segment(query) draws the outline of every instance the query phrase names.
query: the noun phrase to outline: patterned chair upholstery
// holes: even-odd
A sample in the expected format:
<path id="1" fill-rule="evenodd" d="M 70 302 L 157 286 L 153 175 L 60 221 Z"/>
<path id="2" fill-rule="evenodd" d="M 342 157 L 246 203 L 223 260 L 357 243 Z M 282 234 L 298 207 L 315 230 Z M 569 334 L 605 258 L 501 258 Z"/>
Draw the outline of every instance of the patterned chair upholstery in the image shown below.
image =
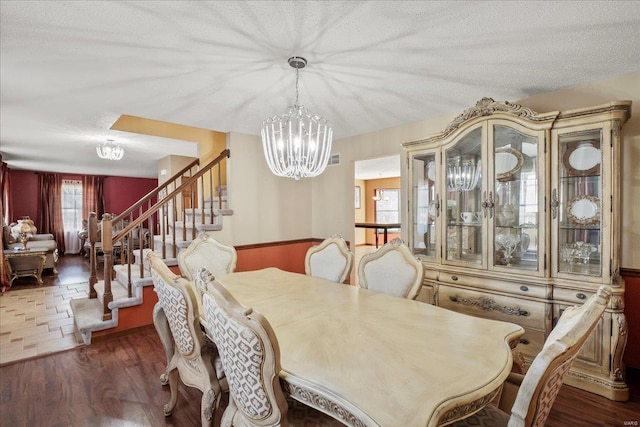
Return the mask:
<path id="1" fill-rule="evenodd" d="M 151 269 L 151 274 L 155 290 L 158 295 L 158 299 L 175 345 L 166 373 L 171 392 L 170 402 L 164 406 L 164 415 L 169 417 L 176 405 L 178 394 L 178 380 L 180 379 L 185 385 L 199 389 L 203 394 L 201 402 L 201 421 L 203 426 L 210 426 L 213 420 L 214 413 L 219 403 L 222 389 L 227 387 L 216 346 L 204 336 L 200 326 L 195 294 L 192 286 L 183 278 L 172 273 L 160 258 L 153 253 L 149 253 L 147 259 Z"/>
<path id="2" fill-rule="evenodd" d="M 178 264 L 182 275 L 189 280 L 194 280 L 197 272 L 203 268 L 206 268 L 216 277 L 233 272 L 235 270 L 237 261 L 237 254 L 234 246 L 227 246 L 222 244 L 206 233 L 201 233 L 187 248 L 178 254 Z"/>
<path id="3" fill-rule="evenodd" d="M 562 384 L 563 378 L 586 340 L 601 318 L 611 296 L 611 288 L 602 285 L 595 294 L 581 306 L 567 308 L 545 342 L 542 351 L 537 355 L 521 382 L 511 408 L 511 415 L 490 404 L 477 413 L 452 425 L 456 427 L 485 426 L 534 427 L 543 427 Z M 515 387 L 507 380 L 500 404 L 501 409 L 505 407 L 505 391 Z M 519 378 L 518 374 L 511 374 L 510 379 Z"/>
<path id="4" fill-rule="evenodd" d="M 212 280 L 204 294 L 202 303 L 207 326 L 208 334 L 217 344 L 228 381 L 230 393 L 229 404 L 222 417 L 222 426 L 323 426 L 342 426 L 342 424 L 326 415 L 300 403 L 286 398 L 281 387 L 279 376 L 281 370 L 279 345 L 273 330 L 267 320 L 259 313 L 239 304 L 217 280 Z"/>
<path id="5" fill-rule="evenodd" d="M 310 276 L 321 278 L 342 284 L 347 278 L 351 272 L 353 261 L 353 255 L 342 237 L 336 234 L 326 239 L 321 243 L 310 248 L 307 252 L 305 258 L 305 273 Z"/>
<path id="6" fill-rule="evenodd" d="M 383 293 L 415 300 L 422 285 L 424 274 L 424 268 L 420 260 L 414 257 L 407 245 L 401 239 L 397 238 L 384 245 L 376 251 L 363 256 L 358 267 L 358 282 L 360 287 Z"/>

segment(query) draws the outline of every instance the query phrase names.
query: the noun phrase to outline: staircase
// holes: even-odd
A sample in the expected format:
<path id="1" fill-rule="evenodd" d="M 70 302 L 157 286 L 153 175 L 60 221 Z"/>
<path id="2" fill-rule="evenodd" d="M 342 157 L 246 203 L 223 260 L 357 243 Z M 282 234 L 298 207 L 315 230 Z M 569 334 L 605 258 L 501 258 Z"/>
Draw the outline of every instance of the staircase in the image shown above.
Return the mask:
<path id="1" fill-rule="evenodd" d="M 118 328 L 120 310 L 144 305 L 144 295 L 152 289 L 152 279 L 144 261 L 147 251 L 155 251 L 169 267 L 177 265 L 177 257 L 180 251 L 188 246 L 201 232 L 214 232 L 223 229 L 224 217 L 234 214 L 228 206 L 226 182 L 221 175 L 221 166 L 231 154 L 227 148 L 215 159 L 201 168 L 197 159 L 177 173 L 170 179 L 146 195 L 120 215 L 105 214 L 99 223 L 95 213 L 90 214 L 88 222 L 88 240 L 90 247 L 89 297 L 71 300 L 71 309 L 73 313 L 76 331 L 86 345 L 91 343 L 92 332 Z M 102 260 L 103 280 L 97 281 L 98 260 Z"/>

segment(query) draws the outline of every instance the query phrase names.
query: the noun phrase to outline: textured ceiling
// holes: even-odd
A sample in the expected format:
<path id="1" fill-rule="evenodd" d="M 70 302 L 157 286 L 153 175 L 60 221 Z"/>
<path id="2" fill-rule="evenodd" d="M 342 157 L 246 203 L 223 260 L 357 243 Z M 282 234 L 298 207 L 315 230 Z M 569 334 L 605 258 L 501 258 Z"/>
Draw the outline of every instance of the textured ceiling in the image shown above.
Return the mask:
<path id="1" fill-rule="evenodd" d="M 295 72 L 285 62 L 292 55 L 306 56 L 310 64 L 300 73 L 300 102 L 311 111 L 332 121 L 336 139 L 446 114 L 458 114 L 484 96 L 512 101 L 534 94 L 640 70 L 640 2 L 502 1 L 444 1 L 322 2 L 162 1 L 119 2 L 2 1 L 0 5 L 0 77 L 1 81 L 0 150 L 9 166 L 16 169 L 156 177 L 156 160 L 169 154 L 196 155 L 193 143 L 108 130 L 121 113 L 224 132 L 235 131 L 259 135 L 261 121 L 269 116 L 284 113 L 295 98 Z M 116 139 L 127 151 L 121 163 L 99 160 L 94 146 L 108 138 Z"/>

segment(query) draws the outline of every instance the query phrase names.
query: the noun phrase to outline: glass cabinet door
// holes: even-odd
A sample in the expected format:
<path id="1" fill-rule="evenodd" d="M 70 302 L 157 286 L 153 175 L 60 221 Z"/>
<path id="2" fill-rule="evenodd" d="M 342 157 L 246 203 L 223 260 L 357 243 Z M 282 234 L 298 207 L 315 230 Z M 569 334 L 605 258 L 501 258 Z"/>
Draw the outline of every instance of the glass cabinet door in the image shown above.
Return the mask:
<path id="1" fill-rule="evenodd" d="M 440 213 L 439 198 L 436 191 L 437 176 L 436 159 L 436 152 L 419 154 L 412 157 L 412 178 L 411 176 L 412 192 L 412 238 L 413 254 L 422 259 L 432 260 L 436 258 L 438 242 L 436 230 L 436 219 Z"/>
<path id="2" fill-rule="evenodd" d="M 539 136 L 535 133 L 501 124 L 494 124 L 492 128 L 493 146 L 492 160 L 494 176 L 491 195 L 493 204 L 493 250 L 494 256 L 491 264 L 503 268 L 539 271 L 539 254 L 538 250 L 541 220 L 540 216 L 539 159 Z"/>
<path id="3" fill-rule="evenodd" d="M 445 249 L 444 257 L 447 262 L 484 265 L 483 260 L 483 231 L 482 194 L 482 149 L 483 127 L 478 126 L 460 138 L 456 144 L 446 149 L 444 163 L 446 182 L 446 200 L 442 200 L 442 215 L 446 222 L 444 243 Z"/>
<path id="4" fill-rule="evenodd" d="M 586 276 L 602 276 L 602 264 L 601 260 L 602 242 L 601 226 L 602 222 L 602 202 L 603 192 L 601 171 L 602 147 L 602 129 L 558 135 L 558 187 L 552 190 L 552 217 L 557 225 L 558 247 L 558 272 Z"/>

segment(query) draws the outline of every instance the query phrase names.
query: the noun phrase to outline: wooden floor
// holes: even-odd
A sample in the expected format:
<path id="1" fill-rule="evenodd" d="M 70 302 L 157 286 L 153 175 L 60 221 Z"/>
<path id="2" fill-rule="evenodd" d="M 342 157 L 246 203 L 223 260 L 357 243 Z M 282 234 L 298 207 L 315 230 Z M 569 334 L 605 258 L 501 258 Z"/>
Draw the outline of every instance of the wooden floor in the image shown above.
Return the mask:
<path id="1" fill-rule="evenodd" d="M 51 355 L 13 363 L 0 367 L 0 426 L 8 426 L 200 426 L 200 392 L 181 385 L 177 407 L 171 417 L 163 417 L 163 405 L 169 401 L 169 389 L 160 385 L 159 376 L 163 371 L 166 363 L 161 344 L 153 327 L 149 326 L 115 336 L 99 339 L 87 347 L 81 347 Z M 585 426 L 636 426 L 640 424 L 640 370 L 628 370 L 628 381 L 632 395 L 628 402 L 612 402 L 602 397 L 567 386 L 563 387 L 554 405 L 547 423 L 548 427 Z"/>

